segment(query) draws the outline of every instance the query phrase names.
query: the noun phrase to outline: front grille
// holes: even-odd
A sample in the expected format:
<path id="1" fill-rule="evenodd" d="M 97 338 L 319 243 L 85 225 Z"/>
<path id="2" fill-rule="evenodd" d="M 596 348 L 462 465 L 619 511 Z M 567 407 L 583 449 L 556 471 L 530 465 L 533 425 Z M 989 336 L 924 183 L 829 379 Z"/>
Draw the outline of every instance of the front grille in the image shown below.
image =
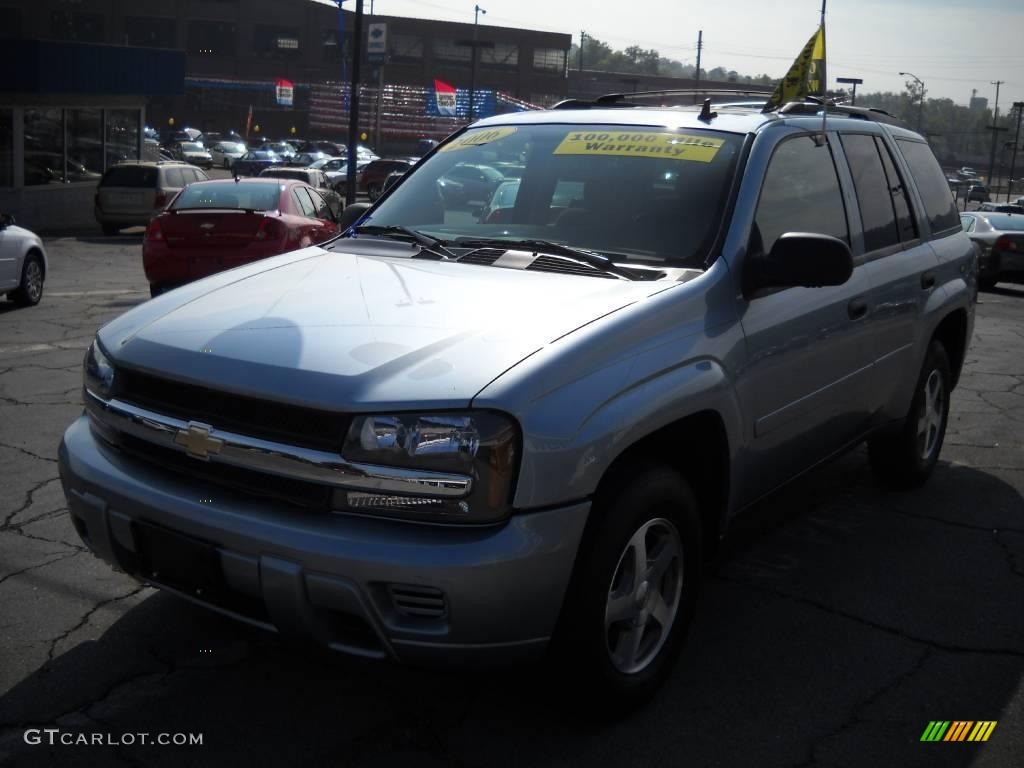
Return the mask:
<path id="1" fill-rule="evenodd" d="M 210 483 L 246 493 L 262 499 L 271 498 L 287 502 L 314 511 L 322 512 L 330 510 L 331 488 L 317 483 L 276 476 L 215 462 L 200 461 L 175 450 L 156 445 L 121 432 L 118 442 L 120 447 L 125 453 L 165 469 Z"/>
<path id="2" fill-rule="evenodd" d="M 268 440 L 320 450 L 338 452 L 349 425 L 349 415 L 305 407 L 289 405 L 252 397 L 233 394 L 162 378 L 130 369 L 119 368 L 116 375 L 118 399 L 155 412 L 184 420 L 208 423 L 219 429 Z"/>
<path id="3" fill-rule="evenodd" d="M 436 588 L 424 586 L 402 585 L 392 584 L 388 586 L 392 602 L 397 613 L 407 617 L 440 619 L 444 617 L 447 611 L 446 600 L 443 592 Z"/>

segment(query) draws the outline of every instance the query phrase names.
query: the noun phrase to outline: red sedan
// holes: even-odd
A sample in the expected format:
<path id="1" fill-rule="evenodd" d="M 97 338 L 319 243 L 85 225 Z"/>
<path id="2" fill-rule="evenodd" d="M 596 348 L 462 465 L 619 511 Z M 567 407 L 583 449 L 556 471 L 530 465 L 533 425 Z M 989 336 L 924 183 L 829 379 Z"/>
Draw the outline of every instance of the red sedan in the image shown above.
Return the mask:
<path id="1" fill-rule="evenodd" d="M 327 240 L 339 232 L 337 218 L 324 198 L 313 188 L 299 181 L 254 178 L 197 182 L 184 188 L 165 211 L 150 222 L 143 243 L 143 264 L 153 297 L 172 288 L 212 274 L 260 259 L 313 245 Z"/>

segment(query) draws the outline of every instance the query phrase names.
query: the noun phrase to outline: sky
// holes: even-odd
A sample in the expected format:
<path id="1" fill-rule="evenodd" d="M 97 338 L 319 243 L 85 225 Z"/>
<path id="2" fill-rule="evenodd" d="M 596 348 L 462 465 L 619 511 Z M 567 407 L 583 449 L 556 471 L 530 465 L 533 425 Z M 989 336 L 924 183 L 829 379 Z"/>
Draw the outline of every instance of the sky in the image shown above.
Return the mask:
<path id="1" fill-rule="evenodd" d="M 836 87 L 835 77 L 863 77 L 859 92 L 902 91 L 907 78 L 897 73 L 911 71 L 925 84 L 928 98 L 947 98 L 966 106 L 974 88 L 993 105 L 996 89 L 992 81 L 1003 80 L 998 101 L 1003 115 L 1013 101 L 1024 101 L 1024 0 L 828 0 L 826 20 L 829 86 Z M 749 75 L 764 73 L 781 78 L 818 25 L 822 0 L 632 0 L 479 0 L 486 12 L 479 23 L 569 33 L 578 44 L 581 29 L 620 50 L 633 44 L 658 50 L 663 56 L 695 64 L 697 31 L 703 30 L 702 70 L 720 66 Z M 473 22 L 475 0 L 374 0 L 375 14 Z M 354 10 L 354 0 L 346 0 L 344 8 Z M 371 0 L 364 0 L 367 14 Z"/>

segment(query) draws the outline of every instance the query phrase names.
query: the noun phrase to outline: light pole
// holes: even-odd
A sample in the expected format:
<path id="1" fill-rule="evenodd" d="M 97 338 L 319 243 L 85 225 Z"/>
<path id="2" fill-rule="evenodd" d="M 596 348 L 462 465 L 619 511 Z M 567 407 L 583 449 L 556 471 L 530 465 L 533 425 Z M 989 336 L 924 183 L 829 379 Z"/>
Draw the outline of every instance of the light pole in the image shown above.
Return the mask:
<path id="1" fill-rule="evenodd" d="M 1014 181 L 1014 175 L 1018 150 L 1020 141 L 1020 134 L 1022 114 L 1024 111 L 1024 101 L 1014 102 L 1012 106 L 1017 112 L 1017 121 L 1016 134 L 1013 146 L 1010 168 L 1007 193 L 1007 202 L 1010 202 L 1010 198 L 1012 193 L 1012 185 Z"/>
<path id="2" fill-rule="evenodd" d="M 486 10 L 475 4 L 474 13 L 474 18 L 473 39 L 471 53 L 471 81 L 469 107 L 469 120 L 471 123 L 474 119 L 475 95 L 475 89 L 477 65 L 478 31 L 478 20 L 481 13 L 486 15 Z"/>
<path id="3" fill-rule="evenodd" d="M 908 72 L 899 72 L 900 76 L 908 76 L 914 79 L 920 88 L 919 105 L 919 113 L 917 131 L 921 132 L 923 116 L 923 107 L 925 90 L 924 83 L 915 74 Z"/>

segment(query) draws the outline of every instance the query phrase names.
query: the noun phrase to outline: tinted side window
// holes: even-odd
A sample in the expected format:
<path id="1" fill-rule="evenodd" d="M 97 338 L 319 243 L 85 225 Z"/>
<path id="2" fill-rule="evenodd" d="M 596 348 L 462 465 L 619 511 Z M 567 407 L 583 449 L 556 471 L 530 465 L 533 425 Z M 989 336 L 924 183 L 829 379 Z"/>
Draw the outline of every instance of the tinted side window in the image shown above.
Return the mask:
<path id="1" fill-rule="evenodd" d="M 921 142 L 899 139 L 897 143 L 912 173 L 923 202 L 933 235 L 957 228 L 959 224 L 959 218 L 953 197 L 940 166 L 928 146 Z"/>
<path id="2" fill-rule="evenodd" d="M 817 146 L 811 137 L 797 137 L 783 142 L 775 151 L 767 170 L 755 218 L 765 252 L 769 252 L 780 235 L 789 232 L 809 232 L 830 235 L 849 242 L 846 215 L 832 154 L 828 146 Z"/>
<path id="3" fill-rule="evenodd" d="M 888 181 L 901 241 L 907 242 L 917 238 L 918 234 L 916 217 L 912 215 L 905 184 L 895 165 L 889 150 L 880 138 L 876 136 L 875 141 L 882 159 Z"/>
<path id="4" fill-rule="evenodd" d="M 869 252 L 900 243 L 887 177 L 873 137 L 866 135 L 843 135 L 841 139 L 852 175 L 864 230 L 865 251 Z"/>
<path id="5" fill-rule="evenodd" d="M 311 218 L 316 218 L 316 210 L 305 188 L 303 187 L 298 187 L 294 189 L 295 197 L 304 216 Z"/>

